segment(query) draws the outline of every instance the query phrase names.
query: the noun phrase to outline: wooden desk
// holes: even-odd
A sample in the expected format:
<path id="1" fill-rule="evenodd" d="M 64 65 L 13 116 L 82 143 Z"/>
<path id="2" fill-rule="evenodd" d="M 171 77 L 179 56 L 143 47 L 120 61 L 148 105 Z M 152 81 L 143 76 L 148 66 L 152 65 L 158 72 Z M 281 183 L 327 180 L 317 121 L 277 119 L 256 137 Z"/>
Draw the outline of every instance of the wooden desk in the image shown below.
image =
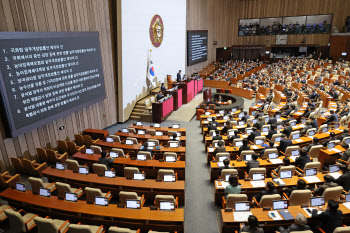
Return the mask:
<path id="1" fill-rule="evenodd" d="M 112 178 L 104 177 L 100 177 L 96 174 L 92 174 L 87 175 L 76 173 L 70 170 L 66 170 L 62 171 L 50 167 L 45 169 L 43 173 L 48 179 L 51 182 L 57 182 L 57 181 L 70 184 L 73 187 L 80 188 L 91 187 L 100 188 L 104 192 L 112 191 L 114 197 L 115 196 L 118 197 L 120 191 L 132 191 L 137 192 L 139 196 L 144 195 L 148 199 L 154 200 L 156 195 L 161 194 L 173 195 L 179 197 L 179 205 L 184 205 L 184 196 L 185 182 L 181 180 L 174 182 L 158 182 L 154 179 L 146 179 L 145 181 L 129 180 L 124 177 L 118 177 Z"/>
<path id="2" fill-rule="evenodd" d="M 160 141 L 158 142 L 165 145 L 172 137 L 166 135 L 162 136 L 154 136 L 147 134 L 143 135 L 130 133 L 124 133 L 119 131 L 114 134 L 117 135 L 122 139 L 124 140 L 125 139 L 128 137 L 137 138 L 138 142 L 145 142 L 149 139 L 154 139 Z M 181 136 L 180 139 L 182 145 L 185 146 L 186 146 L 186 136 Z"/>
<path id="3" fill-rule="evenodd" d="M 153 122 L 160 123 L 166 120 L 169 115 L 173 112 L 174 108 L 174 99 L 175 98 L 171 97 L 162 102 L 158 102 L 152 103 L 152 118 Z"/>
<path id="4" fill-rule="evenodd" d="M 138 126 L 135 124 L 136 125 L 132 124 L 131 124 L 127 127 L 130 128 L 134 128 L 138 130 L 141 129 L 145 130 L 150 129 L 155 129 L 157 131 L 167 132 L 166 133 L 169 131 L 178 132 L 182 133 L 180 134 L 184 136 L 186 135 L 186 128 L 184 128 L 174 129 L 170 127 L 162 127 L 156 128 L 152 126 Z"/>
<path id="5" fill-rule="evenodd" d="M 108 130 L 91 129 L 89 128 L 90 129 L 86 129 L 83 131 L 83 135 L 90 135 L 92 139 L 96 140 L 97 139 L 102 139 L 100 140 L 105 139 L 109 136 L 109 134 Z"/>
<path id="6" fill-rule="evenodd" d="M 111 204 L 108 206 L 98 206 L 91 204 L 87 204 L 86 201 L 71 202 L 63 200 L 59 200 L 56 196 L 51 196 L 50 198 L 34 195 L 31 191 L 21 192 L 14 189 L 7 189 L 0 194 L 0 196 L 8 201 L 10 205 L 22 209 L 41 215 L 43 217 L 48 215 L 53 218 L 58 218 L 64 220 L 68 219 L 74 223 L 81 222 L 85 224 L 103 225 L 108 228 L 110 226 L 118 225 L 118 227 L 124 227 L 134 229 L 140 228 L 143 231 L 153 230 L 162 231 L 177 230 L 175 231 L 184 232 L 184 209 L 177 209 L 174 211 L 169 211 L 151 210 L 147 206 L 140 209 L 134 209 L 118 208 L 116 204 Z"/>

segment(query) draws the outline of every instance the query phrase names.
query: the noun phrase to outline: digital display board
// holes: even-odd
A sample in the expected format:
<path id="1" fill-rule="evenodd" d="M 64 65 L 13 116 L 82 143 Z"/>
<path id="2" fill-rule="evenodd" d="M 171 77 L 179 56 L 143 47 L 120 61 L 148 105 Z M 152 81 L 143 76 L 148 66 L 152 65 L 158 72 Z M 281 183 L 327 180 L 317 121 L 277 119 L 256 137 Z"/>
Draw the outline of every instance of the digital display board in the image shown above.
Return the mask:
<path id="1" fill-rule="evenodd" d="M 106 98 L 104 79 L 98 32 L 0 32 L 0 87 L 3 104 L 6 111 L 6 117 L 12 136 L 16 136 L 59 118 L 77 110 L 102 100 Z"/>
<path id="2" fill-rule="evenodd" d="M 195 30 L 197 31 L 190 30 L 192 31 L 187 31 L 187 65 L 190 66 L 207 60 L 208 50 L 208 31 L 206 30 Z"/>

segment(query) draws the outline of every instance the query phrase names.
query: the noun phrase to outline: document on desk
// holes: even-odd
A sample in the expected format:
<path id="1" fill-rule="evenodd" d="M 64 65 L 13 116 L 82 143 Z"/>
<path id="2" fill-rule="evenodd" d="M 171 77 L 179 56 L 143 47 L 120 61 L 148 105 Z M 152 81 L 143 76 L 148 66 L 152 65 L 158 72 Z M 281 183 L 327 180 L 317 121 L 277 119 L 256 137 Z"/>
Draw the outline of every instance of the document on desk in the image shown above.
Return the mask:
<path id="1" fill-rule="evenodd" d="M 263 181 L 250 181 L 250 182 L 254 188 L 263 187 L 265 187 L 265 182 Z"/>
<path id="2" fill-rule="evenodd" d="M 338 172 L 332 172 L 334 173 L 329 173 L 329 175 L 330 175 L 336 179 L 340 177 L 342 175 Z"/>
<path id="3" fill-rule="evenodd" d="M 272 213 L 276 216 L 271 219 L 275 220 L 283 220 L 281 216 L 278 211 L 270 211 L 267 213 L 272 214 Z"/>
<path id="4" fill-rule="evenodd" d="M 259 149 L 259 147 L 255 145 L 251 146 L 252 149 Z"/>
<path id="5" fill-rule="evenodd" d="M 226 188 L 229 184 L 229 183 L 224 181 L 220 181 L 221 183 L 221 185 L 219 185 L 219 181 L 215 181 L 217 182 L 217 188 Z"/>
<path id="6" fill-rule="evenodd" d="M 312 214 L 312 210 L 316 208 L 312 207 L 305 207 L 307 208 L 303 208 L 306 214 L 307 214 L 310 218 Z M 317 214 L 321 214 L 323 212 L 321 211 L 317 211 Z M 307 210 L 308 208 L 309 210 L 310 211 Z"/>
<path id="7" fill-rule="evenodd" d="M 270 162 L 274 164 L 281 164 L 284 162 L 280 159 L 270 159 Z"/>
<path id="8" fill-rule="evenodd" d="M 318 176 L 305 176 L 307 177 L 302 177 L 309 183 L 315 183 L 320 182 L 322 181 L 318 178 L 316 177 Z"/>
<path id="9" fill-rule="evenodd" d="M 290 156 L 290 159 L 294 161 L 295 163 L 296 158 L 300 157 L 298 156 Z"/>
<path id="10" fill-rule="evenodd" d="M 233 212 L 234 221 L 237 222 L 246 222 L 248 221 L 248 217 L 253 214 L 252 213 L 251 211 L 244 211 L 242 212 Z"/>
<path id="11" fill-rule="evenodd" d="M 342 204 L 347 208 L 350 209 L 350 202 L 346 202 Z"/>
<path id="12" fill-rule="evenodd" d="M 214 148 L 208 148 L 208 152 L 214 152 Z"/>

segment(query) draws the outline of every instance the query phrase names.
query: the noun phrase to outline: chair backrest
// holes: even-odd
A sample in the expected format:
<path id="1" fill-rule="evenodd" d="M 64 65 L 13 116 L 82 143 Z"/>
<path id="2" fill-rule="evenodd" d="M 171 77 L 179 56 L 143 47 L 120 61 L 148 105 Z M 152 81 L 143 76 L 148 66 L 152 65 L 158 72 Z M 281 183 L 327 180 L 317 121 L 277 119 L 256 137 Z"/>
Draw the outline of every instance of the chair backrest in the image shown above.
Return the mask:
<path id="1" fill-rule="evenodd" d="M 226 208 L 230 208 L 234 209 L 236 201 L 237 202 L 243 202 L 247 201 L 247 195 L 245 194 L 228 194 L 226 201 Z"/>
<path id="2" fill-rule="evenodd" d="M 70 224 L 69 228 L 69 232 L 72 233 L 97 233 L 93 231 L 92 230 L 91 226 L 87 225 Z"/>
<path id="3" fill-rule="evenodd" d="M 315 168 L 317 169 L 317 172 L 320 168 L 321 164 L 320 162 L 309 162 L 305 164 L 304 171 L 304 175 L 305 173 L 305 171 L 306 169 Z"/>
<path id="4" fill-rule="evenodd" d="M 125 138 L 128 140 L 132 140 L 134 145 L 137 144 L 138 144 L 138 140 L 135 138 L 129 137 Z"/>
<path id="5" fill-rule="evenodd" d="M 151 153 L 152 152 L 146 151 L 139 151 L 138 154 L 143 155 L 144 155 L 146 156 L 146 160 L 152 160 L 153 159 Z"/>
<path id="6" fill-rule="evenodd" d="M 287 156 L 291 156 L 292 152 L 292 151 L 296 150 L 300 150 L 300 147 L 298 146 L 289 146 L 286 148 L 285 155 Z"/>
<path id="7" fill-rule="evenodd" d="M 164 179 L 164 175 L 173 175 L 175 174 L 174 170 L 170 169 L 159 169 L 158 173 L 158 177 L 163 180 Z"/>
<path id="8" fill-rule="evenodd" d="M 92 139 L 90 135 L 83 135 L 84 143 L 86 146 L 87 147 L 91 147 L 91 146 L 93 143 Z"/>
<path id="9" fill-rule="evenodd" d="M 35 194 L 39 194 L 39 193 L 40 188 L 45 188 L 44 184 L 41 178 L 29 177 L 28 180 L 31 186 L 32 190 L 33 193 Z"/>
<path id="10" fill-rule="evenodd" d="M 68 158 L 65 162 L 67 166 L 68 171 L 69 170 L 78 171 L 79 169 L 79 163 L 75 160 L 69 159 Z"/>
<path id="11" fill-rule="evenodd" d="M 175 201 L 175 199 L 173 195 L 156 195 L 155 198 L 156 205 L 159 209 L 160 201 Z"/>
<path id="12" fill-rule="evenodd" d="M 47 149 L 46 151 L 48 158 L 50 164 L 56 164 L 57 161 L 58 163 L 57 155 L 56 157 L 56 152 L 50 149 Z"/>
<path id="13" fill-rule="evenodd" d="M 219 161 L 219 157 L 223 157 L 222 156 L 229 158 L 227 159 L 230 159 L 230 153 L 228 152 L 220 152 L 216 154 L 215 158 L 218 162 Z"/>
<path id="14" fill-rule="evenodd" d="M 111 151 L 114 152 L 118 153 L 118 157 L 123 158 L 125 158 L 125 155 L 123 149 L 117 148 L 112 148 Z"/>
<path id="15" fill-rule="evenodd" d="M 24 169 L 23 167 L 22 160 L 18 158 L 12 157 L 11 158 L 11 162 L 16 171 L 16 172 L 20 173 L 24 173 Z"/>
<path id="16" fill-rule="evenodd" d="M 337 186 L 335 187 L 330 187 L 325 189 L 323 195 L 325 197 L 325 201 L 326 203 L 331 199 L 335 201 L 339 201 L 340 199 L 341 194 L 343 190 L 343 187 L 341 186 Z"/>
<path id="17" fill-rule="evenodd" d="M 272 208 L 273 206 L 273 201 L 276 200 L 281 200 L 281 196 L 278 194 L 274 194 L 272 195 L 266 195 L 262 196 L 262 197 L 259 204 L 259 208 L 262 208 L 267 207 Z"/>
<path id="18" fill-rule="evenodd" d="M 103 196 L 102 191 L 100 189 L 96 188 L 94 188 L 86 187 L 84 190 L 85 196 L 86 194 L 86 199 L 88 203 L 94 203 L 95 201 L 95 197 L 98 196 Z"/>
<path id="19" fill-rule="evenodd" d="M 155 139 L 148 139 L 147 142 L 154 142 L 155 144 L 155 146 L 159 146 L 160 145 L 159 140 Z"/>
<path id="20" fill-rule="evenodd" d="M 41 148 L 36 148 L 37 154 L 41 162 L 49 162 L 48 157 L 48 156 L 45 149 Z"/>
<path id="21" fill-rule="evenodd" d="M 221 177 L 224 181 L 226 177 L 226 175 L 238 175 L 238 173 L 237 169 L 223 169 L 221 172 Z"/>
<path id="22" fill-rule="evenodd" d="M 22 161 L 24 172 L 30 176 L 38 176 L 38 174 L 35 170 L 31 161 L 26 159 L 22 159 Z"/>
<path id="23" fill-rule="evenodd" d="M 103 149 L 99 146 L 91 145 L 91 147 L 89 148 L 93 149 L 95 155 L 96 154 L 101 154 L 102 150 Z"/>
<path id="24" fill-rule="evenodd" d="M 321 145 L 316 145 L 311 147 L 309 152 L 310 158 L 318 158 L 319 156 L 320 150 L 324 147 Z"/>
<path id="25" fill-rule="evenodd" d="M 124 176 L 127 178 L 132 178 L 134 177 L 134 173 L 139 173 L 139 169 L 136 167 L 125 167 L 124 170 Z"/>
<path id="26" fill-rule="evenodd" d="M 58 197 L 64 199 L 65 197 L 65 193 L 68 192 L 72 192 L 71 187 L 69 184 L 64 183 L 60 182 L 56 182 L 55 185 L 58 192 Z"/>
<path id="27" fill-rule="evenodd" d="M 307 190 L 296 190 L 292 191 L 292 192 L 289 199 L 289 204 L 290 206 L 307 205 L 311 202 L 310 201 L 312 194 L 311 190 L 305 189 Z"/>
<path id="28" fill-rule="evenodd" d="M 85 145 L 84 139 L 82 135 L 78 134 L 75 134 L 74 137 L 75 137 L 75 141 L 76 145 L 81 146 Z"/>
<path id="29" fill-rule="evenodd" d="M 128 233 L 135 232 L 130 230 L 131 229 L 125 228 L 115 227 L 111 227 L 108 229 L 108 233 Z"/>
<path id="30" fill-rule="evenodd" d="M 58 233 L 58 229 L 59 229 L 56 224 L 55 224 L 53 219 L 44 218 L 40 217 L 36 217 L 34 220 L 38 228 L 38 233 Z"/>
<path id="31" fill-rule="evenodd" d="M 155 136 L 155 134 L 156 130 L 154 129 L 147 129 L 145 133 L 151 135 L 151 136 Z"/>
<path id="32" fill-rule="evenodd" d="M 107 167 L 105 164 L 101 164 L 95 163 L 92 165 L 93 171 L 94 172 L 92 173 L 97 174 L 101 176 L 104 176 L 104 171 L 109 169 Z"/>
<path id="33" fill-rule="evenodd" d="M 350 231 L 350 226 L 346 226 L 344 227 L 337 227 L 334 231 L 333 233 L 349 233 Z"/>
<path id="34" fill-rule="evenodd" d="M 263 158 L 269 158 L 269 154 L 274 153 L 276 153 L 278 157 L 278 149 L 276 148 L 272 148 L 270 149 L 265 149 L 263 156 Z"/>
<path id="35" fill-rule="evenodd" d="M 20 213 L 17 212 L 11 209 L 7 209 L 4 211 L 9 221 L 9 224 L 12 229 L 16 229 L 18 233 L 19 232 L 27 232 L 24 219 L 23 218 Z"/>
<path id="36" fill-rule="evenodd" d="M 113 141 L 119 143 L 121 143 L 120 137 L 117 135 L 110 135 L 111 138 L 113 138 Z"/>
<path id="37" fill-rule="evenodd" d="M 62 140 L 58 140 L 57 143 L 58 152 L 62 154 L 66 152 L 68 152 L 68 147 L 66 142 Z"/>
<path id="38" fill-rule="evenodd" d="M 130 134 L 131 133 L 136 134 L 136 129 L 134 128 L 127 128 Z"/>
<path id="39" fill-rule="evenodd" d="M 242 151 L 240 155 L 240 159 L 244 160 L 244 155 L 254 154 L 255 152 L 252 150 L 244 150 L 246 151 Z"/>
<path id="40" fill-rule="evenodd" d="M 266 178 L 266 168 L 262 168 L 258 167 L 260 168 L 251 168 L 249 171 L 249 178 L 252 179 L 253 179 L 253 174 L 258 173 L 264 173 Z"/>
<path id="41" fill-rule="evenodd" d="M 266 140 L 266 137 L 264 136 L 258 136 L 254 138 L 254 144 L 257 145 L 257 140 L 263 140 L 261 141 L 264 142 L 259 145 L 263 144 Z"/>
<path id="42" fill-rule="evenodd" d="M 119 200 L 120 204 L 126 205 L 126 200 L 139 200 L 138 194 L 135 192 L 120 191 L 119 194 Z"/>

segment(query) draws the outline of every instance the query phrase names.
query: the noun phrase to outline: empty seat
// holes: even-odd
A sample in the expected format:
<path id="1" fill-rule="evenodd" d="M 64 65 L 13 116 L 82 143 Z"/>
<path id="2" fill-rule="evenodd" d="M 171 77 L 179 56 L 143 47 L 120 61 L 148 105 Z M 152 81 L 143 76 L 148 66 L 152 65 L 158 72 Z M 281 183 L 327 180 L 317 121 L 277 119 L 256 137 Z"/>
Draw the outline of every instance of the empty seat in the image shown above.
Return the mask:
<path id="1" fill-rule="evenodd" d="M 57 219 L 53 219 L 46 217 L 47 218 L 37 217 L 34 220 L 38 228 L 38 233 L 63 233 L 67 231 L 70 224 L 69 220 L 65 221 Z"/>
<path id="2" fill-rule="evenodd" d="M 103 193 L 100 189 L 96 188 L 94 188 L 86 187 L 84 190 L 86 197 L 87 202 L 90 203 L 94 203 L 95 201 L 95 197 L 98 196 L 106 197 L 108 198 L 108 202 L 112 197 L 110 190 L 108 193 Z"/>
<path id="3" fill-rule="evenodd" d="M 65 199 L 65 192 L 74 193 L 78 194 L 78 198 L 83 195 L 84 192 L 83 192 L 82 188 L 77 189 L 75 188 L 70 188 L 72 187 L 68 184 L 60 182 L 56 182 L 55 184 L 58 191 L 58 198 L 63 199 Z"/>
<path id="4" fill-rule="evenodd" d="M 99 226 L 91 225 L 73 224 L 70 224 L 69 229 L 69 233 L 103 233 L 105 230 L 103 225 Z"/>
<path id="5" fill-rule="evenodd" d="M 39 194 L 40 187 L 41 188 L 51 189 L 50 190 L 51 192 L 55 190 L 55 182 L 51 183 L 44 183 L 41 178 L 29 177 L 28 180 L 31 186 L 33 194 Z"/>
<path id="6" fill-rule="evenodd" d="M 139 195 L 135 192 L 121 191 L 119 193 L 119 200 L 120 204 L 126 205 L 126 200 L 140 200 L 141 204 L 142 207 L 145 201 L 144 195 L 140 196 L 137 196 Z"/>
<path id="7" fill-rule="evenodd" d="M 12 209 L 6 209 L 5 212 L 6 215 L 9 220 L 9 224 L 11 228 L 12 232 L 27 232 L 29 231 L 36 226 L 34 219 L 39 216 L 38 215 L 31 213 L 27 213 L 23 210 L 22 209 L 17 212 Z M 24 211 L 24 215 L 23 216 L 19 213 Z"/>

